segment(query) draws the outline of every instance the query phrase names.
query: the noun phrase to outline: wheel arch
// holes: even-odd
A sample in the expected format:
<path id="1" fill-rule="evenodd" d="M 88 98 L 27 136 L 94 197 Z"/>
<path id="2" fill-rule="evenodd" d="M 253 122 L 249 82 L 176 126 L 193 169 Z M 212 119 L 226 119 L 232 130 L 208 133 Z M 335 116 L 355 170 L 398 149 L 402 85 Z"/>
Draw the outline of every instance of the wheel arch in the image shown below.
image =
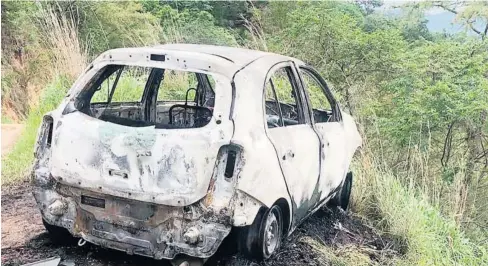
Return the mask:
<path id="1" fill-rule="evenodd" d="M 285 198 L 280 198 L 269 206 L 263 205 L 258 208 L 255 215 L 254 215 L 252 224 L 238 227 L 234 227 L 233 232 L 234 237 L 237 237 L 237 246 L 239 251 L 247 257 L 260 260 L 264 258 L 259 250 L 263 250 L 260 244 L 262 240 L 259 240 L 263 233 L 263 225 L 268 212 L 275 206 L 278 206 L 281 212 L 281 216 L 283 220 L 282 232 L 280 242 L 290 231 L 290 217 L 291 219 L 290 205 Z"/>
<path id="2" fill-rule="evenodd" d="M 291 227 L 291 219 L 292 215 L 291 206 L 288 201 L 284 198 L 280 198 L 273 204 L 273 206 L 275 205 L 279 206 L 282 212 L 283 220 L 283 234 L 285 237 L 288 233 Z"/>

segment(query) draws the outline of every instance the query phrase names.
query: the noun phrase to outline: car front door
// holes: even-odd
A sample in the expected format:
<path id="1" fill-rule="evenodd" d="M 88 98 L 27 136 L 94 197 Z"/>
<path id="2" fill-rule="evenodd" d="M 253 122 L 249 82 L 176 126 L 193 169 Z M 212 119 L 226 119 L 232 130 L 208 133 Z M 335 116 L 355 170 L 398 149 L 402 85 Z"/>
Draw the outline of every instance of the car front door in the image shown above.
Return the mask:
<path id="1" fill-rule="evenodd" d="M 301 80 L 306 92 L 313 125 L 320 138 L 321 148 L 320 178 L 318 183 L 321 196 L 321 202 L 329 197 L 342 183 L 349 167 L 349 163 L 346 159 L 346 137 L 340 109 L 323 78 L 313 69 L 309 67 L 300 67 L 299 70 Z"/>
<path id="2" fill-rule="evenodd" d="M 310 122 L 304 99 L 305 95 L 298 83 L 299 79 L 296 70 L 291 62 L 284 62 L 273 67 L 268 73 L 265 86 L 265 105 L 268 136 L 275 148 L 288 189 L 293 202 L 293 219 L 294 225 L 307 215 L 310 210 L 318 201 L 320 197 L 316 192 L 320 168 L 320 141 Z"/>

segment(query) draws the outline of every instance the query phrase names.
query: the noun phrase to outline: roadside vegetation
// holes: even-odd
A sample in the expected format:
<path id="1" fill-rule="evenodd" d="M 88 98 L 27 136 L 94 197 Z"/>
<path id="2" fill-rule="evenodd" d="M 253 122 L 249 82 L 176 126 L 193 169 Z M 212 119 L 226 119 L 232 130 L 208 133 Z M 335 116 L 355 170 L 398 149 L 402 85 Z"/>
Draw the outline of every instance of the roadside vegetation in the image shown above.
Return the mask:
<path id="1" fill-rule="evenodd" d="M 24 132 L 11 152 L 2 158 L 2 186 L 26 179 L 32 159 L 33 144 L 42 115 L 56 106 L 88 62 L 107 49 L 175 42 L 212 44 L 245 47 L 294 56 L 314 66 L 326 79 L 344 109 L 353 114 L 360 127 L 365 142 L 352 167 L 355 173 L 352 210 L 384 235 L 395 240 L 390 249 L 397 251 L 395 257 L 387 256 L 379 262 L 371 259 L 364 250 L 328 246 L 310 239 L 302 239 L 321 257 L 334 265 L 369 264 L 414 265 L 488 265 L 488 189 L 488 6 L 487 2 L 466 2 L 462 8 L 453 3 L 435 2 L 411 3 L 397 8 L 394 15 L 381 12 L 379 0 L 344 2 L 170 2 L 160 1 L 116 2 L 2 2 L 2 122 L 25 122 Z M 423 12 L 433 6 L 453 13 L 465 30 L 456 34 L 430 32 Z"/>

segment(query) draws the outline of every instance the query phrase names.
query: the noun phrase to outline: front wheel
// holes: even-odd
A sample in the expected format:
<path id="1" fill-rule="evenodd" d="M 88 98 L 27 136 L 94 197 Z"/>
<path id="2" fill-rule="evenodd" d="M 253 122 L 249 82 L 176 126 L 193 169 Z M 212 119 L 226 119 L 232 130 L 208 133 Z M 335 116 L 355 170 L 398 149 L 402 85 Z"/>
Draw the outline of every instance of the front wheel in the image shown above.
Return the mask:
<path id="1" fill-rule="evenodd" d="M 349 205 L 352 186 L 353 177 L 352 172 L 348 172 L 346 176 L 345 180 L 340 189 L 334 197 L 330 200 L 329 205 L 331 206 L 335 206 L 340 207 L 344 210 L 348 210 L 347 209 Z"/>
<path id="2" fill-rule="evenodd" d="M 283 215 L 279 206 L 275 205 L 266 211 L 259 211 L 252 225 L 245 228 L 241 228 L 241 231 L 239 235 L 239 251 L 249 258 L 261 260 L 269 258 L 276 251 L 280 248 L 282 240 L 283 230 Z"/>

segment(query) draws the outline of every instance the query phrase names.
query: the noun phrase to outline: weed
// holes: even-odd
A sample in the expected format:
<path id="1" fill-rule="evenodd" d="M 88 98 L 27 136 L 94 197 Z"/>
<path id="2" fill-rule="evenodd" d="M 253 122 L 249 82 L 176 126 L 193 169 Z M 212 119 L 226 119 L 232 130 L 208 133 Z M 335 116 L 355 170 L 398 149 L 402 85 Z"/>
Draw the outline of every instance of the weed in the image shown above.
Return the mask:
<path id="1" fill-rule="evenodd" d="M 33 158 L 33 148 L 37 136 L 37 132 L 42 120 L 44 114 L 56 108 L 66 93 L 69 88 L 70 82 L 67 78 L 62 77 L 58 77 L 55 81 L 48 85 L 41 97 L 39 106 L 30 111 L 26 120 L 24 130 L 11 151 L 6 157 L 2 158 L 2 185 L 15 182 L 25 178 L 29 171 Z"/>

